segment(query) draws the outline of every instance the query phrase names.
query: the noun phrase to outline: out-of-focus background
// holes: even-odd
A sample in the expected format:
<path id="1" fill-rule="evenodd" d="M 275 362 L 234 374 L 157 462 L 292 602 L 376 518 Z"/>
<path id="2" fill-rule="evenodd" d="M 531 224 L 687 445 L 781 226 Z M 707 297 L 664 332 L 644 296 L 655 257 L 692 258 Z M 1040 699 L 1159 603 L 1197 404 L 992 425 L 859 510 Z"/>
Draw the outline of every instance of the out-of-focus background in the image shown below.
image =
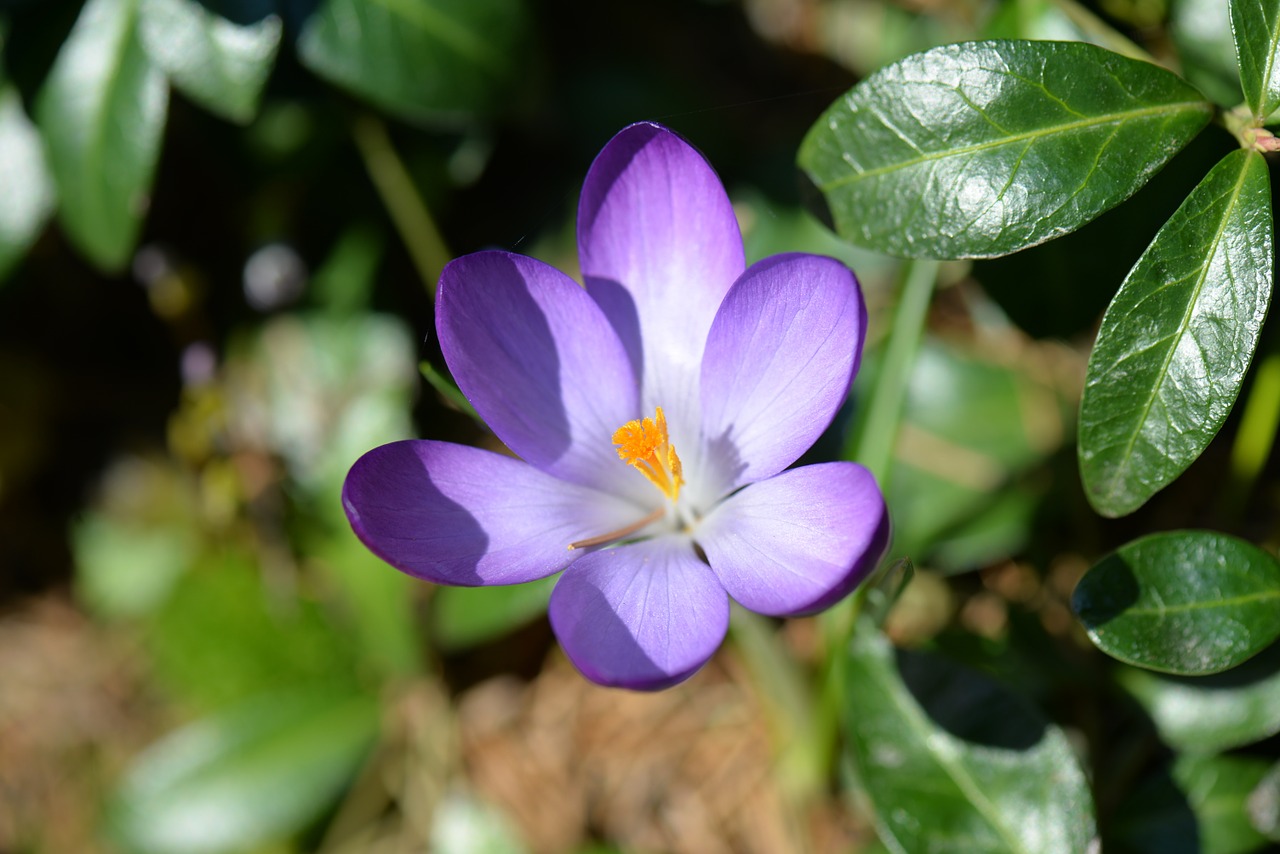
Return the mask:
<path id="1" fill-rule="evenodd" d="M 435 589 L 396 574 L 355 541 L 338 496 L 347 467 L 369 447 L 412 435 L 494 445 L 452 398 L 433 332 L 431 287 L 447 258 L 492 246 L 530 253 L 573 273 L 576 192 L 596 151 L 630 121 L 656 119 L 685 135 L 718 169 L 738 210 L 750 260 L 779 251 L 817 251 L 845 259 L 862 279 L 873 321 L 864 374 L 874 373 L 896 263 L 837 242 L 793 161 L 803 135 L 823 110 L 861 77 L 904 54 L 955 39 L 995 36 L 1097 39 L 1114 30 L 1208 87 L 1231 87 L 1230 37 L 1197 18 L 1210 3 L 1163 0 L 656 0 L 644 3 L 513 0 L 8 0 L 0 5 L 0 519 L 0 852 L 799 851 L 876 850 L 871 824 L 840 790 L 838 761 L 821 787 L 798 784 L 785 761 L 790 718 L 758 650 L 741 634 L 686 685 L 652 696 L 604 690 L 579 677 L 556 647 L 543 613 L 549 584 L 490 590 Z M 1001 662 L 999 669 L 1102 751 L 1099 780 L 1134 780 L 1127 727 L 1098 718 L 1103 701 L 1087 687 L 1099 667 L 1065 604 L 1082 570 L 1135 528 L 1097 519 L 1080 497 L 1071 438 L 1084 360 L 1099 314 L 1154 230 L 1123 228 L 1128 219 L 1159 224 L 1229 141 L 1224 135 L 1196 143 L 1129 204 L 1073 236 L 998 262 L 944 264 L 894 457 L 892 558 L 910 554 L 918 571 L 887 625 L 903 645 L 935 642 Z M 1213 506 L 1195 470 L 1141 513 L 1137 525 L 1168 528 L 1235 510 Z M 813 676 L 818 645 L 816 621 L 765 622 L 766 642 Z M 858 392 L 815 455 L 837 457 L 857 412 Z M 1276 491 L 1254 491 L 1245 519 L 1273 516 Z M 1115 806 L 1099 788 L 1099 816 Z"/>

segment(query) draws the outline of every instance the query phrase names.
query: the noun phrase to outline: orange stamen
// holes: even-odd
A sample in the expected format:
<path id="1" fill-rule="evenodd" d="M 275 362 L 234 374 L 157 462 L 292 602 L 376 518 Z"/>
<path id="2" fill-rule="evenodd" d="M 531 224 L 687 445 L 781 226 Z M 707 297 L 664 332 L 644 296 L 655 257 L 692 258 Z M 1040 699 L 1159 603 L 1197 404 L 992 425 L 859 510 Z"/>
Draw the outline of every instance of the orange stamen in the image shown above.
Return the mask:
<path id="1" fill-rule="evenodd" d="M 613 434 L 612 441 L 616 445 L 619 458 L 638 470 L 673 502 L 677 501 L 680 488 L 683 482 L 681 461 L 670 443 L 665 417 L 661 407 L 657 407 L 655 419 L 646 418 L 627 422 Z"/>

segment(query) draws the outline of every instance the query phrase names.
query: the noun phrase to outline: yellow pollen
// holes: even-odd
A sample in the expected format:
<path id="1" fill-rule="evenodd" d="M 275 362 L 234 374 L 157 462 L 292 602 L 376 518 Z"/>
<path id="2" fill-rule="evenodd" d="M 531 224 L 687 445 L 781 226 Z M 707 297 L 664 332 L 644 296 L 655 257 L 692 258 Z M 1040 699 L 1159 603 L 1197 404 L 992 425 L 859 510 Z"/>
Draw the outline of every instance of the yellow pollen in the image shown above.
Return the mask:
<path id="1" fill-rule="evenodd" d="M 647 418 L 627 422 L 613 434 L 612 441 L 617 447 L 619 458 L 638 470 L 673 502 L 677 500 L 683 482 L 681 461 L 670 443 L 665 417 L 661 407 L 657 407 L 654 419 Z"/>

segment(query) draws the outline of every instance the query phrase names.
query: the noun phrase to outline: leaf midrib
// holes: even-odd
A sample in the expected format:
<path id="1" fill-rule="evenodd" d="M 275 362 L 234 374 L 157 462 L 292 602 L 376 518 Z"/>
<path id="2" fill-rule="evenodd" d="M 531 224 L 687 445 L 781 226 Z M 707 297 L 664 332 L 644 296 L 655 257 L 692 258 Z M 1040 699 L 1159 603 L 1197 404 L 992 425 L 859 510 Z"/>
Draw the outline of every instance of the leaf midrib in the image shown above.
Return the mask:
<path id="1" fill-rule="evenodd" d="M 1211 603 L 1193 602 L 1185 602 L 1157 608 L 1146 608 L 1136 607 L 1126 608 L 1124 612 L 1125 616 L 1152 617 L 1164 617 L 1171 614 L 1184 613 L 1199 610 L 1208 610 L 1246 604 L 1273 599 L 1280 599 L 1280 590 L 1263 591 L 1235 596 L 1230 598 L 1215 600 Z"/>
<path id="2" fill-rule="evenodd" d="M 1001 812 L 985 795 L 974 779 L 962 765 L 930 747 L 930 740 L 937 735 L 953 741 L 953 736 L 939 732 L 924 720 L 922 711 L 915 703 L 907 702 L 903 694 L 904 690 L 900 685 L 888 684 L 886 692 L 895 706 L 901 711 L 910 728 L 926 751 L 943 770 L 966 798 L 973 804 L 977 811 L 997 833 L 1013 854 L 1032 854 L 1000 819 Z"/>
<path id="3" fill-rule="evenodd" d="M 1212 242 L 1211 250 L 1205 255 L 1193 293 L 1188 302 L 1184 315 L 1162 362 L 1157 380 L 1142 406 L 1140 418 L 1135 422 L 1137 426 L 1130 434 L 1119 463 L 1113 471 L 1109 488 L 1104 494 L 1112 503 L 1123 488 L 1133 457 L 1133 450 L 1154 404 L 1168 378 L 1168 369 L 1177 350 L 1177 344 L 1183 339 L 1212 266 L 1212 259 L 1216 256 L 1229 220 L 1237 205 L 1245 180 L 1253 165 L 1251 158 L 1245 157 L 1228 204 L 1225 208 Z"/>
<path id="4" fill-rule="evenodd" d="M 1113 113 L 1013 134 L 997 139 L 975 144 L 926 153 L 918 157 L 864 170 L 857 170 L 833 181 L 819 186 L 821 190 L 826 191 L 837 189 L 863 179 L 914 167 L 929 162 L 991 150 L 1014 143 L 1042 138 L 1115 123 L 1122 123 L 1133 119 L 1178 112 L 1192 108 L 1204 111 L 1210 109 L 1207 103 L 1200 101 L 1186 101 Z"/>

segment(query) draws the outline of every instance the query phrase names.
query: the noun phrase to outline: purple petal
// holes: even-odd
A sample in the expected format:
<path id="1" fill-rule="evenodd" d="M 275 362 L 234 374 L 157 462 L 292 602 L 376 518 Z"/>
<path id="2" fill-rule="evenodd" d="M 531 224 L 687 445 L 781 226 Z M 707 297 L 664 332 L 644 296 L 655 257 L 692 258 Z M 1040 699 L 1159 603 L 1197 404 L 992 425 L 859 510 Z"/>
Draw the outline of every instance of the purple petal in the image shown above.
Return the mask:
<path id="1" fill-rule="evenodd" d="M 888 545 L 890 526 L 886 505 L 871 473 L 857 464 L 840 462 L 801 467 L 746 487 L 723 502 L 700 524 L 695 537 L 730 596 L 752 611 L 775 616 L 794 616 L 819 611 L 842 599 L 877 566 Z"/>
<path id="2" fill-rule="evenodd" d="M 437 299 L 437 329 L 445 359 L 458 385 L 496 435 L 521 458 L 545 472 L 567 480 L 612 491 L 642 487 L 641 478 L 628 478 L 610 440 L 616 428 L 639 415 L 637 389 L 623 347 L 595 302 L 567 276 L 540 261 L 504 252 L 480 252 L 451 261 L 442 274 Z"/>
<path id="3" fill-rule="evenodd" d="M 354 531 L 370 550 L 401 571 L 435 583 L 469 586 L 525 582 L 550 575 L 571 563 L 581 552 L 568 550 L 569 543 L 616 529 L 643 517 L 644 511 L 623 500 L 553 478 L 516 459 L 475 448 L 434 441 L 407 440 L 371 449 L 354 464 L 343 486 L 343 504 Z"/>
<path id="4" fill-rule="evenodd" d="M 569 658 L 588 679 L 603 685 L 649 690 L 664 688 L 688 678 L 710 658 L 725 636 L 729 619 L 728 596 L 708 566 L 698 560 L 688 539 L 673 537 L 658 538 L 592 553 L 579 560 L 558 582 L 550 599 L 549 615 L 554 630 Z"/>
<path id="5" fill-rule="evenodd" d="M 677 446 L 693 441 L 697 425 L 699 367 L 708 329 L 725 293 L 745 267 L 741 236 L 730 202 L 716 174 L 701 154 L 673 132 L 659 125 L 646 123 L 629 126 L 611 140 L 594 161 L 584 184 L 578 215 L 578 234 L 581 268 L 589 292 L 604 309 L 626 347 L 641 384 L 644 412 L 663 405 Z"/>
<path id="6" fill-rule="evenodd" d="M 858 364 L 866 328 L 866 315 L 858 283 L 847 267 L 833 259 L 814 255 L 776 255 L 756 263 L 742 275 L 725 298 L 710 332 L 702 368 L 704 451 L 700 460 L 703 467 L 686 478 L 702 492 L 722 495 L 740 485 L 771 476 L 787 467 L 809 448 L 829 424 L 846 395 Z"/>

